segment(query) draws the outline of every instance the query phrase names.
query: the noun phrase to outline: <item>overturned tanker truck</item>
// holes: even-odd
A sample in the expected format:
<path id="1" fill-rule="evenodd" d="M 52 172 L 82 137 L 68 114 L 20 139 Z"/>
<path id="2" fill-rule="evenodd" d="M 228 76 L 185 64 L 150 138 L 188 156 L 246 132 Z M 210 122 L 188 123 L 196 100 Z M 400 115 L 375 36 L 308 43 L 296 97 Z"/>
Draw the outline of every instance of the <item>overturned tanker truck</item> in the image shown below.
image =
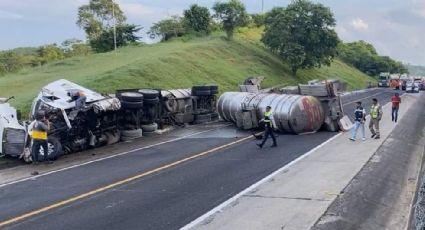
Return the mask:
<path id="1" fill-rule="evenodd" d="M 293 87 L 287 87 L 280 89 L 272 89 L 260 90 L 259 83 L 247 85 L 247 82 L 253 82 L 251 78 L 251 81 L 245 81 L 245 84 L 240 86 L 241 92 L 227 92 L 221 95 L 218 101 L 218 111 L 220 115 L 225 121 L 229 121 L 235 123 L 237 127 L 244 129 L 253 129 L 262 126 L 259 122 L 263 117 L 264 112 L 267 106 L 271 106 L 278 131 L 298 134 L 315 132 L 321 129 L 334 132 L 339 130 L 339 125 L 338 121 L 343 117 L 343 113 L 340 98 L 337 93 L 338 85 L 338 81 L 315 82 L 311 82 L 307 85 L 301 85 Z"/>
<path id="2" fill-rule="evenodd" d="M 215 85 L 205 86 L 195 86 L 191 89 L 169 90 L 136 89 L 126 90 L 119 90 L 114 94 L 107 95 L 98 93 L 66 80 L 62 79 L 44 86 L 32 103 L 30 115 L 30 121 L 21 121 L 18 112 L 8 104 L 9 99 L 0 99 L 0 155 L 19 156 L 27 162 L 32 162 L 30 150 L 32 145 L 31 135 L 35 116 L 39 110 L 44 111 L 50 122 L 50 128 L 48 132 L 48 159 L 53 160 L 61 155 L 133 139 L 156 134 L 157 129 L 169 125 L 182 125 L 188 123 L 201 123 L 211 121 L 218 118 L 216 107 L 218 89 Z M 83 92 L 86 97 L 86 105 L 82 108 L 76 110 L 74 102 L 70 102 L 68 92 L 77 90 Z M 42 160 L 45 151 L 41 148 L 40 153 Z"/>

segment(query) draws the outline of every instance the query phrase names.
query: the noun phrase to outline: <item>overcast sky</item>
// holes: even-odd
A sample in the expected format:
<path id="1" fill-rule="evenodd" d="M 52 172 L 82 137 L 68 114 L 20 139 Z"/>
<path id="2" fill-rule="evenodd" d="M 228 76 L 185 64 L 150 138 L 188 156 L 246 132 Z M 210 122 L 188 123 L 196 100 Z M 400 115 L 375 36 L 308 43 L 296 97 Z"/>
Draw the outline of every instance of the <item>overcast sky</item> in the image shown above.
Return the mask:
<path id="1" fill-rule="evenodd" d="M 319 2 L 331 8 L 337 20 L 337 30 L 341 39 L 345 41 L 365 40 L 373 44 L 380 54 L 389 56 L 407 63 L 425 65 L 425 0 L 325 0 L 319 1 L 314 2 Z M 0 0 L 0 50 L 25 46 L 37 46 L 49 43 L 59 43 L 70 38 L 85 38 L 84 32 L 76 26 L 77 9 L 80 5 L 85 4 L 89 0 Z M 129 22 L 149 28 L 152 23 L 169 16 L 179 14 L 191 4 L 196 3 L 200 5 L 211 7 L 215 1 L 210 0 L 117 0 L 127 16 Z M 250 13 L 261 12 L 261 0 L 242 0 Z M 265 12 L 275 6 L 286 6 L 291 0 L 264 0 L 264 5 Z"/>

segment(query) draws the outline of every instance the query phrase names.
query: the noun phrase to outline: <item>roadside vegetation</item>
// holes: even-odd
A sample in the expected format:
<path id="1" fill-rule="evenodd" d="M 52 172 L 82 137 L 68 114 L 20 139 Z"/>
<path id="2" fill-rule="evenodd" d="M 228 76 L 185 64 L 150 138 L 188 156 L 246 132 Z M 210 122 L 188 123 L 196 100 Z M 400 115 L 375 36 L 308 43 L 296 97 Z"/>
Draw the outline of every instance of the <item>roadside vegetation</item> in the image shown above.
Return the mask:
<path id="1" fill-rule="evenodd" d="M 222 91 L 237 90 L 237 86 L 248 76 L 259 75 L 266 77 L 264 87 L 292 85 L 314 79 L 336 78 L 348 83 L 349 89 L 363 88 L 374 79 L 363 73 L 373 74 L 361 68 L 345 55 L 350 53 L 351 46 L 342 44 L 334 30 L 335 21 L 329 8 L 306 0 L 298 0 L 283 8 L 276 8 L 265 14 L 248 14 L 243 4 L 238 0 L 218 2 L 210 9 L 194 4 L 184 11 L 182 17 L 174 16 L 157 22 L 150 29 L 147 35 L 162 40 L 157 44 L 149 45 L 138 42 L 139 37 L 135 35 L 140 26 L 126 23 L 126 17 L 117 4 L 110 0 L 90 0 L 88 4 L 79 7 L 77 25 L 86 32 L 87 38 L 86 42 L 71 38 L 60 45 L 53 44 L 37 48 L 17 49 L 0 53 L 0 89 L 2 96 L 14 95 L 18 98 L 11 103 L 27 113 L 32 99 L 45 84 L 61 78 L 65 78 L 103 93 L 109 93 L 119 88 L 145 87 L 162 88 L 187 88 L 194 84 L 217 83 Z M 297 16 L 303 16 L 303 21 L 297 20 Z"/>

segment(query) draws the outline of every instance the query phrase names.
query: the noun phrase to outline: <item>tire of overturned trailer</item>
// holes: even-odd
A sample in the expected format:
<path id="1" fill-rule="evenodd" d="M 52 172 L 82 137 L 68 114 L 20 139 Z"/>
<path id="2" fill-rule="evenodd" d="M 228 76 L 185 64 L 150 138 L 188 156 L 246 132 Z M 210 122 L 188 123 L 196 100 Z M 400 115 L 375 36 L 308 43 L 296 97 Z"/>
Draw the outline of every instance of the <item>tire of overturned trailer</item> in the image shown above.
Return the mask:
<path id="1" fill-rule="evenodd" d="M 153 124 L 149 124 L 141 125 L 141 129 L 145 132 L 153 132 L 157 130 L 158 128 L 158 124 L 156 123 L 151 123 Z"/>
<path id="2" fill-rule="evenodd" d="M 204 123 L 211 122 L 212 118 L 212 114 L 197 114 L 196 116 L 195 114 L 194 123 L 196 124 L 200 124 Z"/>
<path id="3" fill-rule="evenodd" d="M 143 136 L 143 132 L 142 129 L 135 129 L 133 130 L 122 130 L 121 133 L 121 140 L 123 141 L 127 141 L 135 139 L 140 138 Z"/>
<path id="4" fill-rule="evenodd" d="M 195 90 L 197 91 L 192 91 L 192 95 L 195 96 L 208 96 L 212 95 L 212 94 L 211 90 Z"/>
<path id="5" fill-rule="evenodd" d="M 120 94 L 120 99 L 121 101 L 130 102 L 142 102 L 144 98 L 143 94 L 135 92 L 124 92 Z"/>
<path id="6" fill-rule="evenodd" d="M 159 103 L 159 98 L 155 98 L 151 99 L 144 99 L 144 100 L 143 102 L 147 105 L 155 105 Z"/>
<path id="7" fill-rule="evenodd" d="M 141 93 L 143 95 L 144 99 L 154 99 L 159 97 L 159 92 L 158 90 L 146 89 L 142 89 L 137 92 Z"/>
<path id="8" fill-rule="evenodd" d="M 138 109 L 142 109 L 143 107 L 143 101 L 133 102 L 125 101 L 121 101 L 121 105 L 123 109 L 133 109 L 137 110 Z"/>

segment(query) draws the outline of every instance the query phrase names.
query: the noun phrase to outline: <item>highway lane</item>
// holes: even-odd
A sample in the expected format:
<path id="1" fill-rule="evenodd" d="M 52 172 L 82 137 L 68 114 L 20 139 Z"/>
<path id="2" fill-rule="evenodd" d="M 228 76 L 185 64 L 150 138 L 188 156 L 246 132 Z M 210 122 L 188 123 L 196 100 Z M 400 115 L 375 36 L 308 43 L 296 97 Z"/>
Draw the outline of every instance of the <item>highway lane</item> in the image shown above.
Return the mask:
<path id="1" fill-rule="evenodd" d="M 177 229 L 279 168 L 290 162 L 334 135 L 335 133 L 320 132 L 316 134 L 299 136 L 291 135 L 280 135 L 278 138 L 279 148 L 257 149 L 253 140 L 242 141 L 205 154 L 147 175 L 59 206 L 47 209 L 6 226 L 5 229 Z M 129 154 L 60 172 L 46 176 L 0 188 L 0 225 L 5 220 L 18 217 L 62 201 L 136 175 L 148 172 L 160 167 L 241 139 L 229 135 L 233 128 L 228 127 Z M 364 96 L 375 95 L 381 101 L 388 101 L 393 91 L 386 89 L 381 89 L 356 97 L 343 97 L 344 110 L 348 113 L 354 110 L 353 102 Z M 371 97 L 363 100 L 371 102 Z"/>

